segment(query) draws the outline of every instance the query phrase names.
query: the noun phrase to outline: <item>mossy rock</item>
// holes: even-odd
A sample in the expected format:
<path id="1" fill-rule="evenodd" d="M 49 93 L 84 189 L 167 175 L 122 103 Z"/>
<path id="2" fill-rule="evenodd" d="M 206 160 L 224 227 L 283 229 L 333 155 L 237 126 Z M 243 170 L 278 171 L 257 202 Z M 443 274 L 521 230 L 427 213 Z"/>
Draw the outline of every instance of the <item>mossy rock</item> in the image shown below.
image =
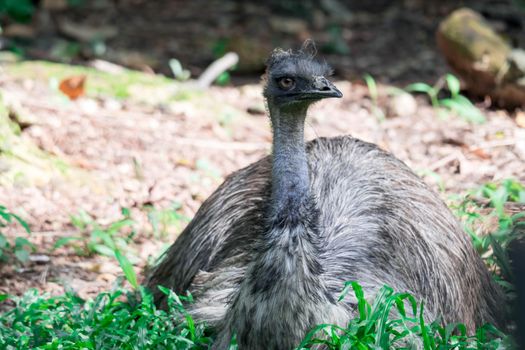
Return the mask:
<path id="1" fill-rule="evenodd" d="M 41 150 L 28 140 L 20 137 L 20 127 L 9 118 L 9 111 L 2 101 L 0 94 L 0 185 L 42 185 L 57 177 L 67 177 L 73 169 L 64 161 Z"/>
<path id="2" fill-rule="evenodd" d="M 489 95 L 502 106 L 511 107 L 525 106 L 525 86 L 524 82 L 525 72 L 520 66 L 515 64 L 515 50 L 501 37 L 497 34 L 487 21 L 479 14 L 472 10 L 463 8 L 455 11 L 442 21 L 437 32 L 437 42 L 448 63 L 467 84 L 469 90 L 474 94 L 482 96 Z"/>

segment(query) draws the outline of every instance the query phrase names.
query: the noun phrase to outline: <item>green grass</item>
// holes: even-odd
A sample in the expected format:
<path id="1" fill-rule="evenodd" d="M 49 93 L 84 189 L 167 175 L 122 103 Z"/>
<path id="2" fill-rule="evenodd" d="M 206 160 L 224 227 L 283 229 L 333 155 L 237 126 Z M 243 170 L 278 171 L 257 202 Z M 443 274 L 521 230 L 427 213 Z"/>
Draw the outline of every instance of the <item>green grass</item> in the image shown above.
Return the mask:
<path id="1" fill-rule="evenodd" d="M 151 295 L 139 288 L 140 294 L 121 289 L 117 289 L 112 291 L 101 293 L 92 300 L 83 300 L 71 292 L 55 297 L 40 294 L 34 290 L 27 291 L 21 298 L 8 298 L 16 303 L 15 307 L 0 315 L 0 349 L 14 349 L 106 349 L 206 349 L 211 340 L 205 333 L 205 326 L 195 324 L 182 306 L 183 298 L 171 293 L 169 297 L 169 312 L 155 309 Z"/>
<path id="2" fill-rule="evenodd" d="M 329 349 L 396 349 L 400 348 L 417 349 L 499 349 L 504 345 L 511 345 L 511 339 L 491 325 L 485 325 L 479 328 L 475 335 L 468 336 L 465 325 L 454 323 L 442 326 L 439 320 L 427 324 L 424 319 L 424 305 L 420 303 L 411 295 L 407 293 L 397 293 L 390 287 L 384 286 L 375 297 L 372 303 L 368 302 L 360 285 L 356 282 L 348 282 L 343 291 L 340 302 L 351 287 L 358 301 L 358 316 L 351 320 L 346 327 L 340 327 L 333 325 L 319 325 L 309 332 L 298 349 L 307 349 L 316 344 L 323 344 Z M 398 313 L 398 317 L 392 317 L 392 310 Z"/>
<path id="3" fill-rule="evenodd" d="M 197 324 L 184 309 L 183 302 L 191 302 L 191 297 L 178 296 L 166 289 L 162 289 L 168 296 L 169 309 L 165 311 L 156 309 L 150 293 L 139 287 L 137 292 L 120 289 L 102 293 L 91 300 L 83 300 L 71 292 L 54 298 L 31 289 L 21 297 L 0 296 L 0 300 L 7 299 L 15 303 L 15 307 L 0 315 L 0 349 L 11 349 L 205 349 L 213 341 L 204 324 Z M 396 293 L 388 286 L 383 287 L 371 303 L 365 297 L 359 283 L 349 282 L 342 293 L 342 299 L 351 289 L 357 298 L 359 314 L 344 327 L 332 325 L 319 325 L 310 331 L 297 349 L 309 349 L 318 344 L 324 344 L 329 349 L 384 349 L 413 348 L 436 349 L 499 349 L 511 346 L 511 338 L 489 325 L 482 326 L 473 336 L 467 335 L 465 326 L 461 324 L 440 325 L 439 320 L 428 324 L 423 320 L 424 308 L 410 294 Z M 399 316 L 391 317 L 393 308 L 398 311 Z M 237 348 L 233 340 L 230 349 Z"/>
<path id="4" fill-rule="evenodd" d="M 506 179 L 496 183 L 488 183 L 471 191 L 464 197 L 456 200 L 452 207 L 458 217 L 463 220 L 465 230 L 471 237 L 474 247 L 482 257 L 490 270 L 494 272 L 495 280 L 509 292 L 513 292 L 510 282 L 513 278 L 510 268 L 510 262 L 506 251 L 509 246 L 516 238 L 525 236 L 525 212 L 520 212 L 513 214 L 508 214 L 505 210 L 505 203 L 516 203 L 525 204 L 525 186 L 514 179 Z M 489 220 L 495 221 L 497 228 L 489 234 L 482 234 L 480 227 Z M 484 215 L 480 214 L 481 210 L 490 211 Z"/>

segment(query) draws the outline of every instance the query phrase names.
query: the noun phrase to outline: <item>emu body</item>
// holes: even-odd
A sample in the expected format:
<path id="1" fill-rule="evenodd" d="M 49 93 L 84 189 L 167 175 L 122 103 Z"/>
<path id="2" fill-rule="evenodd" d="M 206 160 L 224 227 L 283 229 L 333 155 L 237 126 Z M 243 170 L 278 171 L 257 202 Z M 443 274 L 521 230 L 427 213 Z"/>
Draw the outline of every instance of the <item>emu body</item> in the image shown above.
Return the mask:
<path id="1" fill-rule="evenodd" d="M 349 296 L 337 303 L 344 282 L 354 280 L 361 284 L 368 295 L 372 295 L 386 283 L 398 291 L 408 291 L 425 302 L 426 316 L 430 321 L 441 315 L 446 322 L 464 322 L 470 330 L 486 322 L 501 325 L 500 292 L 457 221 L 442 201 L 402 162 L 376 146 L 351 137 L 320 138 L 305 144 L 303 138 L 304 119 L 310 103 L 323 97 L 340 97 L 338 90 L 323 78 L 326 68 L 305 54 L 279 51 L 273 54 L 268 64 L 265 92 L 274 135 L 274 154 L 230 175 L 203 204 L 193 219 L 148 278 L 147 283 L 160 306 L 166 304 L 165 296 L 155 286 L 164 285 L 178 293 L 191 292 L 196 302 L 187 306 L 196 319 L 207 322 L 218 333 L 213 349 L 226 349 L 235 333 L 240 349 L 258 350 L 266 349 L 289 350 L 298 344 L 310 328 L 320 323 L 335 323 L 343 326 L 356 312 L 356 300 Z"/>

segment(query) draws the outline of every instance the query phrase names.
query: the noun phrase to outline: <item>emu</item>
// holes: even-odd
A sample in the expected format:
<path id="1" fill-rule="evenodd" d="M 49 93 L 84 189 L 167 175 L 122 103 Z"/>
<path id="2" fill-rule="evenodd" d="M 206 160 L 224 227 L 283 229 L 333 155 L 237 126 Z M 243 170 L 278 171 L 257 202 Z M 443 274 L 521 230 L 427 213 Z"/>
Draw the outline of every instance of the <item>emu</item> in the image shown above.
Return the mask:
<path id="1" fill-rule="evenodd" d="M 341 303 L 337 301 L 345 281 L 358 281 L 369 296 L 386 284 L 398 291 L 407 291 L 425 302 L 427 320 L 441 316 L 445 322 L 464 322 L 470 331 L 487 321 L 500 327 L 503 321 L 500 292 L 454 216 L 436 194 L 401 161 L 374 145 L 351 137 L 321 138 L 305 143 L 303 131 L 309 105 L 324 98 L 339 98 L 343 95 L 327 78 L 331 69 L 319 61 L 304 47 L 298 51 L 274 50 L 268 60 L 264 81 L 264 93 L 273 133 L 273 154 L 232 174 L 203 204 L 193 219 L 148 277 L 146 283 L 160 306 L 166 306 L 166 296 L 158 290 L 157 285 L 167 286 L 178 293 L 191 292 L 196 302 L 188 305 L 189 312 L 198 320 L 207 322 L 217 334 L 213 349 L 227 349 L 232 336 L 236 335 L 240 350 L 288 350 L 298 345 L 310 328 L 321 323 L 344 324 L 357 313 L 356 300 L 348 295 Z"/>

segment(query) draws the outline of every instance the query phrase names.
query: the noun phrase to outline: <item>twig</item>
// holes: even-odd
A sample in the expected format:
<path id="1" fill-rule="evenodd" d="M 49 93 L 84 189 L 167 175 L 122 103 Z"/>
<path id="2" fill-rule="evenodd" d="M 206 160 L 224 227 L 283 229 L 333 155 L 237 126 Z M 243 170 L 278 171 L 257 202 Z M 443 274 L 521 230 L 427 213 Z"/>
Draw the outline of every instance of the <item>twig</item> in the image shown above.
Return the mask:
<path id="1" fill-rule="evenodd" d="M 42 285 L 46 283 L 47 279 L 47 277 L 49 269 L 49 265 L 46 265 L 39 278 L 39 281 Z"/>
<path id="2" fill-rule="evenodd" d="M 465 158 L 461 152 L 455 152 L 442 158 L 433 164 L 429 169 L 431 171 L 435 171 L 440 168 L 455 160 L 462 161 L 460 160 Z"/>
<path id="3" fill-rule="evenodd" d="M 508 139 L 504 140 L 497 140 L 485 142 L 471 147 L 468 149 L 471 151 L 501 147 L 508 146 L 512 146 L 516 144 L 516 140 L 514 139 Z"/>
<path id="4" fill-rule="evenodd" d="M 200 76 L 197 81 L 197 86 L 200 88 L 208 88 L 218 76 L 236 64 L 238 63 L 239 57 L 236 53 L 231 52 L 226 54 L 222 57 L 211 64 Z"/>

